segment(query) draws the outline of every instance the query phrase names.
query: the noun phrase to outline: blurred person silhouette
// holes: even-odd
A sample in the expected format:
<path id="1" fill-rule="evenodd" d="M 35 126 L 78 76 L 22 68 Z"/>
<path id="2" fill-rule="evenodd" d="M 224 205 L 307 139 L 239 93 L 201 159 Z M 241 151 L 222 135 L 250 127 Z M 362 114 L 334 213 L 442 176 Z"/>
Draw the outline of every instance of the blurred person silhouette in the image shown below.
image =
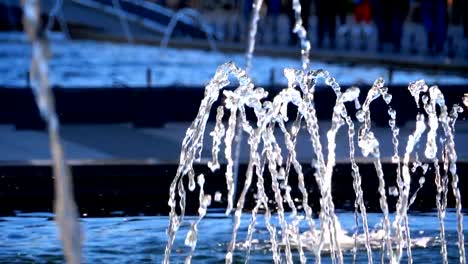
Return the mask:
<path id="1" fill-rule="evenodd" d="M 347 17 L 352 5 L 352 0 L 337 0 L 339 24 L 337 32 L 340 36 L 346 35 L 350 30 L 350 28 L 348 24 L 347 23 Z"/>
<path id="2" fill-rule="evenodd" d="M 444 45 L 447 35 L 447 28 L 448 24 L 447 17 L 447 0 L 421 0 L 421 13 L 423 24 L 425 28 L 427 35 L 427 45 L 428 51 L 430 55 L 440 55 L 443 51 Z"/>
<path id="3" fill-rule="evenodd" d="M 315 8 L 317 19 L 317 47 L 321 49 L 326 36 L 327 34 L 329 38 L 330 48 L 334 49 L 336 46 L 336 18 L 339 12 L 339 6 L 336 2 L 328 0 L 315 0 Z"/>
<path id="4" fill-rule="evenodd" d="M 355 21 L 357 25 L 354 29 L 354 35 L 359 35 L 362 40 L 361 45 L 361 49 L 365 49 L 367 45 L 369 37 L 372 33 L 372 28 L 370 24 L 372 19 L 371 16 L 371 9 L 369 0 L 353 0 L 354 8 L 353 12 Z"/>
<path id="5" fill-rule="evenodd" d="M 462 55 L 466 57 L 468 60 L 468 0 L 454 0 L 454 11 L 457 11 L 457 15 L 458 21 L 456 22 L 461 22 L 461 24 L 463 28 L 463 42 L 461 46 L 462 46 Z"/>
<path id="6" fill-rule="evenodd" d="M 403 32 L 403 26 L 409 10 L 409 0 L 370 0 L 372 16 L 377 28 L 378 34 L 378 43 L 377 48 L 379 52 L 383 51 L 384 44 L 391 44 L 394 52 L 399 52 L 401 48 L 401 40 Z"/>

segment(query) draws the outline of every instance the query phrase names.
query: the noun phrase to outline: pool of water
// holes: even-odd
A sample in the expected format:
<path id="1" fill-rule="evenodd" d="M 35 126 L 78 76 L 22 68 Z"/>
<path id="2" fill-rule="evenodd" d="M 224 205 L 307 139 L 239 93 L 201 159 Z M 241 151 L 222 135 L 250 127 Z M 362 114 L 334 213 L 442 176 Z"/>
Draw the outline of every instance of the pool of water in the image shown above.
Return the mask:
<path id="1" fill-rule="evenodd" d="M 140 217 L 83 218 L 81 220 L 85 236 L 84 245 L 85 263 L 159 263 L 163 260 L 166 241 L 166 230 L 168 222 L 168 216 L 142 216 Z M 44 213 L 19 214 L 14 217 L 0 217 L 0 263 L 63 263 L 63 258 L 52 214 Z M 199 237 L 197 247 L 193 259 L 193 263 L 223 263 L 227 245 L 231 237 L 232 218 L 219 213 L 209 213 L 199 226 Z M 414 263 L 441 263 L 440 247 L 437 241 L 438 232 L 438 220 L 435 213 L 410 214 L 410 225 L 413 239 L 430 238 L 423 246 L 413 248 Z M 255 241 L 250 259 L 251 263 L 271 263 L 271 258 L 268 242 L 268 233 L 260 216 L 254 236 Z M 447 212 L 446 224 L 449 262 L 454 263 L 458 262 L 458 256 L 456 226 L 456 216 L 454 212 Z M 187 217 L 185 222 L 179 230 L 171 259 L 172 263 L 183 263 L 189 251 L 188 247 L 184 245 L 185 236 L 189 228 L 190 222 L 196 220 L 196 217 Z M 338 216 L 343 228 L 353 233 L 354 217 L 352 212 L 339 212 Z M 240 243 L 245 239 L 250 218 L 250 214 L 244 213 L 238 236 Z M 377 228 L 381 219 L 381 214 L 369 214 L 369 227 Z M 243 263 L 245 259 L 245 251 L 238 247 L 235 254 L 235 263 Z M 357 254 L 359 263 L 367 263 L 367 255 L 365 249 L 360 249 Z M 345 254 L 345 263 L 351 263 L 353 254 L 348 250 Z M 380 250 L 374 249 L 374 261 L 380 262 Z M 314 258 L 312 252 L 306 250 L 306 256 L 310 262 Z M 325 252 L 322 257 L 323 263 L 331 263 Z M 295 260 L 298 261 L 298 255 L 295 249 Z M 466 227 L 468 222 L 464 220 Z M 273 222 L 277 220 L 274 216 Z"/>

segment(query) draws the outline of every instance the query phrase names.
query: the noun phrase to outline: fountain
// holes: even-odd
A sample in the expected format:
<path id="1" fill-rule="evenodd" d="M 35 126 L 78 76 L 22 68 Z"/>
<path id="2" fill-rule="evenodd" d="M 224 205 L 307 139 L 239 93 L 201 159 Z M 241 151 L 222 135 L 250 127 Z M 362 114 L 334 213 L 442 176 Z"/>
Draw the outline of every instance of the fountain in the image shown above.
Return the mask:
<path id="1" fill-rule="evenodd" d="M 407 140 L 406 150 L 401 159 L 399 151 L 399 129 L 396 125 L 396 111 L 391 107 L 392 95 L 385 86 L 382 77 L 376 80 L 362 105 L 359 101 L 359 88 L 351 87 L 344 91 L 329 73 L 323 70 L 309 70 L 309 55 L 310 46 L 300 17 L 301 7 L 299 1 L 292 1 L 297 21 L 294 30 L 301 40 L 302 70 L 285 69 L 284 74 L 288 81 L 288 87 L 283 89 L 271 100 L 266 99 L 268 92 L 260 87 L 256 87 L 249 76 L 260 7 L 263 1 L 257 0 L 254 4 L 245 71 L 230 62 L 220 66 L 211 80 L 205 88 L 205 94 L 196 117 L 188 129 L 182 144 L 179 166 L 169 192 L 170 219 L 164 263 L 169 263 L 176 234 L 184 219 L 186 203 L 186 194 L 184 178 L 188 176 L 188 190 L 194 192 L 196 176 L 200 188 L 198 220 L 191 224 L 184 243 L 191 248 L 185 261 L 190 264 L 198 239 L 197 226 L 202 220 L 211 201 L 211 197 L 203 192 L 204 174 L 196 175 L 193 164 L 200 161 L 207 122 L 214 103 L 221 100 L 221 92 L 224 97 L 216 110 L 216 124 L 210 135 L 213 139 L 212 161 L 207 164 L 213 172 L 220 168 L 219 159 L 220 146 L 224 139 L 224 157 L 228 164 L 226 169 L 227 201 L 226 215 L 233 213 L 232 237 L 225 257 L 226 263 L 232 263 L 235 249 L 244 246 L 248 262 L 258 211 L 263 207 L 273 263 L 293 263 L 293 250 L 297 249 L 301 263 L 307 263 L 303 248 L 311 250 L 314 254 L 316 263 L 320 263 L 323 251 L 328 251 L 333 263 L 343 263 L 343 250 L 352 249 L 354 261 L 358 245 L 365 245 L 369 264 L 373 262 L 372 249 L 380 249 L 382 262 L 400 263 L 405 248 L 408 262 L 412 262 L 412 247 L 426 243 L 411 238 L 408 211 L 424 181 L 423 177 L 419 180 L 420 188 L 410 196 L 411 175 L 410 170 L 411 155 L 426 129 L 425 113 L 427 114 L 429 128 L 425 152 L 425 158 L 435 166 L 438 216 L 440 223 L 440 245 L 443 263 L 448 263 L 444 226 L 444 218 L 447 204 L 448 178 L 450 174 L 456 204 L 459 259 L 460 263 L 466 263 L 463 229 L 463 219 L 456 163 L 456 152 L 454 144 L 454 124 L 462 108 L 455 104 L 449 113 L 443 95 L 437 86 L 429 86 L 422 80 L 410 83 L 408 88 L 420 112 L 416 118 L 416 128 Z M 355 215 L 356 227 L 360 218 L 364 230 L 363 234 L 354 233 L 352 237 L 345 234 L 336 215 L 331 193 L 337 132 L 344 125 L 348 126 L 349 144 L 349 160 L 352 166 L 353 187 L 356 194 Z M 392 132 L 392 143 L 394 147 L 392 162 L 397 165 L 397 187 L 392 187 L 392 193 L 398 197 L 396 215 L 393 223 L 390 217 L 384 173 L 382 167 L 379 141 L 372 131 L 371 123 L 370 104 L 380 96 L 388 106 L 389 126 Z M 355 131 L 353 118 L 347 113 L 347 102 L 353 102 L 357 111 L 356 118 L 361 124 L 358 130 L 358 145 L 362 152 L 374 165 L 379 182 L 380 205 L 383 216 L 381 229 L 372 230 L 368 227 L 359 167 L 355 159 Z M 315 180 L 320 190 L 320 227 L 315 222 L 309 202 L 302 166 L 298 160 L 295 148 L 295 139 L 301 129 L 305 129 L 309 136 L 315 156 L 313 163 Z M 327 133 L 327 159 L 319 138 L 319 127 L 314 106 L 314 90 L 319 79 L 323 79 L 326 85 L 332 88 L 336 95 L 331 127 Z M 240 132 L 248 136 L 249 158 L 245 179 L 235 207 L 232 147 L 237 123 L 240 123 Z M 237 243 L 237 234 L 244 208 L 246 196 L 252 184 L 253 176 L 257 177 L 256 188 L 256 204 L 252 211 L 245 243 Z M 288 183 L 289 172 L 292 168 L 297 175 L 302 202 L 302 212 L 298 210 L 291 196 L 291 187 Z M 272 187 L 280 233 L 271 222 L 273 213 L 268 204 L 266 189 Z M 298 111 L 295 121 L 288 127 L 288 107 L 295 107 Z M 442 150 L 438 152 L 436 139 L 439 123 L 443 128 Z M 275 136 L 274 131 L 281 131 L 286 149 L 280 147 L 280 138 Z M 266 185 L 264 178 L 266 168 L 272 179 L 271 186 Z M 302 221 L 306 221 L 309 230 L 301 234 L 299 226 Z M 234 77 L 239 86 L 233 90 L 226 89 Z M 254 111 L 256 122 L 249 120 L 246 113 L 247 109 Z M 417 157 L 412 166 L 422 166 L 427 169 L 428 164 L 422 164 Z M 227 128 L 223 120 L 227 110 L 229 115 Z M 444 166 L 440 168 L 438 154 Z M 287 154 L 287 161 L 283 160 L 283 153 Z M 286 217 L 287 209 L 292 212 Z M 464 103 L 468 100 L 465 94 Z M 421 238 L 427 242 L 429 238 Z"/>
<path id="2" fill-rule="evenodd" d="M 344 263 L 344 252 L 351 251 L 356 262 L 358 248 L 365 248 L 368 262 L 376 261 L 373 252 L 380 250 L 382 262 L 398 263 L 402 261 L 405 249 L 408 262 L 412 262 L 412 248 L 425 246 L 429 240 L 439 244 L 443 263 L 448 263 L 447 240 L 445 233 L 445 215 L 447 211 L 447 198 L 450 182 L 456 205 L 459 263 L 466 263 L 462 207 L 456 166 L 457 158 L 454 141 L 455 123 L 462 108 L 455 104 L 451 110 L 446 106 L 444 96 L 437 86 L 428 86 L 423 80 L 410 83 L 408 89 L 420 112 L 416 117 L 416 127 L 406 141 L 405 153 L 401 155 L 398 149 L 401 140 L 396 122 L 396 111 L 391 107 L 392 95 L 381 78 L 375 80 L 363 103 L 359 102 L 360 88 L 351 87 L 343 91 L 334 78 L 325 70 L 309 70 L 310 44 L 300 18 L 301 7 L 298 0 L 293 1 L 297 22 L 294 29 L 301 40 L 302 69 L 284 69 L 284 75 L 289 85 L 268 101 L 268 92 L 254 84 L 248 73 L 253 55 L 256 26 L 262 0 L 256 0 L 254 7 L 246 71 L 231 62 L 221 65 L 205 88 L 205 94 L 196 117 L 188 129 L 182 143 L 179 167 L 170 187 L 168 204 L 170 208 L 168 238 L 163 261 L 169 264 L 178 230 L 184 222 L 187 200 L 187 190 L 193 192 L 198 187 L 198 219 L 191 223 L 184 244 L 190 248 L 185 263 L 190 263 L 197 247 L 199 225 L 203 220 L 212 201 L 212 197 L 204 192 L 205 176 L 195 171 L 194 164 L 200 162 L 208 119 L 215 103 L 222 100 L 216 110 L 215 127 L 210 133 L 212 139 L 211 160 L 207 165 L 213 172 L 221 168 L 219 154 L 224 143 L 224 157 L 228 164 L 226 168 L 227 202 L 226 214 L 232 214 L 233 222 L 231 236 L 225 256 L 226 263 L 233 263 L 235 250 L 243 249 L 248 262 L 252 248 L 258 216 L 263 211 L 265 225 L 268 232 L 268 247 L 274 263 L 293 263 L 296 250 L 301 263 L 307 263 L 306 250 L 311 251 L 317 264 L 326 252 L 334 263 Z M 81 235 L 76 206 L 74 202 L 70 172 L 64 157 L 59 134 L 59 124 L 50 87 L 48 83 L 47 42 L 39 32 L 39 9 L 37 0 L 23 0 L 25 27 L 33 46 L 31 81 L 37 104 L 48 128 L 54 165 L 56 201 L 55 212 L 67 263 L 81 263 Z M 411 194 L 411 165 L 427 172 L 428 164 L 433 164 L 437 189 L 436 200 L 439 222 L 439 238 L 412 238 L 408 211 L 415 200 L 419 189 Z M 347 127 L 349 147 L 349 161 L 352 167 L 353 188 L 356 195 L 354 207 L 355 232 L 350 236 L 342 229 L 332 197 L 332 179 L 336 161 L 336 138 L 341 127 Z M 389 127 L 392 133 L 393 155 L 391 160 L 396 166 L 396 186 L 387 187 L 382 166 L 380 144 L 371 126 L 371 103 L 381 97 L 388 107 Z M 356 159 L 356 136 L 358 148 L 373 165 L 378 179 L 379 202 L 382 213 L 381 226 L 373 229 L 369 226 L 364 198 L 360 168 Z M 336 99 L 327 136 L 326 152 L 319 135 L 320 129 L 314 104 L 315 89 L 320 79 L 333 89 Z M 319 188 L 320 196 L 320 210 L 314 212 L 309 203 L 309 195 L 303 165 L 298 158 L 296 140 L 300 132 L 308 135 L 315 158 L 311 162 L 314 169 L 313 177 Z M 244 182 L 237 185 L 241 188 L 237 198 L 235 176 L 238 154 L 233 155 L 233 145 L 236 135 L 236 129 L 248 137 L 249 159 Z M 255 205 L 251 213 L 245 241 L 239 243 L 238 234 L 248 193 L 256 179 Z M 423 162 L 413 153 L 428 128 L 425 155 Z M 390 195 L 398 197 L 394 221 L 390 215 L 387 188 Z M 289 123 L 288 111 L 291 107 L 297 110 L 297 117 Z M 356 134 L 355 121 L 348 112 L 350 108 L 357 111 L 356 116 L 359 126 Z M 297 175 L 298 186 L 289 185 L 293 172 Z M 269 187 L 273 193 L 275 211 L 270 207 Z M 300 197 L 294 197 L 291 191 L 294 187 L 300 191 Z M 238 83 L 237 88 L 228 89 L 233 79 Z M 247 112 L 254 112 L 254 121 L 248 118 Z M 419 188 L 423 186 L 426 178 L 420 177 Z M 264 181 L 267 174 L 271 177 L 271 184 Z M 467 106 L 468 95 L 464 95 L 463 102 Z M 358 232 L 359 221 L 362 225 L 363 233 Z M 443 131 L 438 139 L 437 130 Z M 296 205 L 296 200 L 301 200 L 300 206 Z M 218 194 L 213 200 L 220 199 Z"/>
<path id="3" fill-rule="evenodd" d="M 175 13 L 172 17 L 165 31 L 162 39 L 160 43 L 160 48 L 166 48 L 169 46 L 169 42 L 176 25 L 181 19 L 186 17 L 190 18 L 199 23 L 206 36 L 207 40 L 212 51 L 217 51 L 216 43 L 213 34 L 203 18 L 200 13 L 195 10 L 191 8 L 183 8 Z"/>

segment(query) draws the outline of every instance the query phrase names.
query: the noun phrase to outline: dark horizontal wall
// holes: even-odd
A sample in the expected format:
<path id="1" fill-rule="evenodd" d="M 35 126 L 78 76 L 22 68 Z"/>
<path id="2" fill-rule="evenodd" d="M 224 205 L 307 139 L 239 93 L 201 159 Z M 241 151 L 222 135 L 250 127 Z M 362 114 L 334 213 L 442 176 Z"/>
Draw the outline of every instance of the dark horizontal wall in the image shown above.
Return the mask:
<path id="1" fill-rule="evenodd" d="M 169 186 L 176 173 L 177 166 L 164 164 L 146 165 L 107 165 L 88 165 L 72 166 L 72 172 L 74 181 L 75 195 L 80 212 L 89 216 L 135 215 L 143 214 L 150 215 L 167 214 L 169 210 L 167 203 L 169 195 Z M 0 215 L 13 215 L 15 211 L 30 212 L 51 212 L 53 207 L 53 181 L 51 167 L 47 166 L 15 165 L 6 166 L 2 165 L 0 169 Z M 337 209 L 354 210 L 355 193 L 352 186 L 351 165 L 347 163 L 339 163 L 334 168 L 332 188 L 333 198 Z M 378 188 L 378 181 L 373 163 L 359 164 L 366 207 L 372 212 L 380 212 Z M 196 174 L 204 173 L 206 181 L 205 186 L 205 193 L 213 196 L 218 191 L 222 193 L 222 198 L 221 202 L 212 201 L 210 208 L 226 208 L 226 186 L 224 174 L 225 166 L 213 173 L 209 171 L 206 165 L 195 165 Z M 429 172 L 425 175 L 426 181 L 411 209 L 419 211 L 433 211 L 436 206 L 435 201 L 436 191 L 433 166 L 429 166 Z M 318 212 L 320 208 L 319 200 L 320 196 L 314 177 L 314 169 L 304 163 L 304 173 L 307 189 L 309 193 L 309 204 L 313 207 L 314 212 Z M 198 198 L 199 190 L 198 185 L 194 192 L 187 191 L 187 214 L 196 214 L 198 207 Z M 389 186 L 395 186 L 396 170 L 395 164 L 383 163 L 387 190 Z M 253 209 L 255 201 L 253 197 L 256 190 L 256 177 L 254 176 L 251 188 L 247 195 L 245 209 Z M 297 187 L 297 176 L 292 172 L 289 178 L 293 198 L 301 198 L 302 196 Z M 468 204 L 467 185 L 467 177 L 460 177 L 459 185 L 461 189 L 463 204 Z M 270 200 L 275 201 L 271 187 L 271 179 L 266 168 L 265 173 L 265 183 L 267 194 Z M 419 178 L 422 174 L 422 169 L 418 169 L 412 176 L 411 195 L 417 189 Z M 237 192 L 238 196 L 244 183 L 246 165 L 244 163 L 240 169 Z M 468 171 L 468 163 L 458 163 L 459 175 L 466 175 Z M 388 201 L 391 211 L 395 210 L 396 197 L 388 196 Z M 453 195 L 449 184 L 449 207 L 454 207 Z M 187 187 L 187 176 L 184 181 Z M 270 204 L 273 209 L 276 204 Z M 297 205 L 303 203 L 299 201 Z"/>
<path id="2" fill-rule="evenodd" d="M 150 127 L 157 127 L 169 122 L 185 122 L 192 121 L 195 117 L 204 94 L 204 89 L 200 87 L 175 87 L 142 88 L 107 88 L 103 87 L 75 88 L 54 88 L 58 115 L 62 123 L 67 124 L 90 123 L 132 123 L 137 126 Z M 38 129 L 43 128 L 31 89 L 2 87 L 0 91 L 0 124 L 13 124 L 18 128 Z M 392 86 L 388 88 L 393 97 L 391 105 L 397 110 L 397 121 L 403 123 L 409 120 L 414 120 L 418 111 L 413 99 L 405 86 Z M 315 105 L 319 120 L 330 120 L 336 98 L 331 88 L 319 87 L 315 95 Z M 461 103 L 463 94 L 468 92 L 468 84 L 466 85 L 449 85 L 440 87 L 444 94 L 449 108 L 456 103 Z M 383 100 L 379 99 L 372 103 L 371 108 L 372 120 L 381 125 L 387 124 L 388 117 L 387 108 Z M 269 92 L 270 99 L 279 91 L 281 87 L 265 87 Z M 361 88 L 360 102 L 363 102 L 369 88 Z M 355 113 L 350 104 L 349 111 L 351 115 Z M 292 117 L 294 114 L 294 107 L 290 107 Z M 466 112 L 461 117 L 466 117 Z"/>

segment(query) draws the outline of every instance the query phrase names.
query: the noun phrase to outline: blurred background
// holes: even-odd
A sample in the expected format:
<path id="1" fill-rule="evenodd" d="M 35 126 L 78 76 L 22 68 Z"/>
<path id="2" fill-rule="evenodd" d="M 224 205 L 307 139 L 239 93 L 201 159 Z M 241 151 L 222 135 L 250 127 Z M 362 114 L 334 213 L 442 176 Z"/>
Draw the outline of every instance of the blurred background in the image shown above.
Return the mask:
<path id="1" fill-rule="evenodd" d="M 464 77 L 468 68 L 468 5 L 466 0 L 334 0 L 302 0 L 302 17 L 312 44 L 312 68 L 322 68 L 324 63 L 333 63 L 332 67 L 326 68 L 340 80 L 347 82 L 358 81 L 369 83 L 376 77 L 373 71 L 360 72 L 350 81 L 343 77 L 342 71 L 334 70 L 333 65 L 371 65 L 373 69 L 383 68 L 388 81 L 394 81 L 394 70 L 404 69 L 410 72 L 425 73 Z M 149 47 L 159 47 L 170 53 L 166 47 L 219 52 L 208 56 L 207 61 L 223 53 L 241 54 L 245 51 L 248 27 L 252 8 L 252 0 L 225 0 L 221 1 L 205 0 L 192 1 L 174 0 L 159 1 L 143 0 L 44 0 L 42 4 L 45 32 L 56 32 L 55 41 L 80 40 L 84 39 L 97 41 L 95 46 L 84 46 L 76 49 L 67 47 L 65 52 L 82 54 L 81 48 L 99 49 L 101 41 L 147 45 L 146 52 L 155 51 Z M 262 8 L 257 40 L 256 54 L 273 58 L 294 59 L 294 63 L 281 62 L 282 67 L 293 65 L 300 58 L 298 39 L 292 31 L 294 20 L 291 0 L 265 0 Z M 5 31 L 22 31 L 20 1 L 0 0 L 0 28 Z M 120 58 L 114 58 L 100 69 L 93 69 L 98 80 L 88 79 L 86 83 L 106 84 L 101 75 L 104 67 L 118 79 L 121 72 L 112 68 Z M 276 69 L 274 62 L 269 64 L 268 71 L 252 74 L 258 79 L 262 77 L 269 81 L 282 81 L 276 76 L 271 76 Z M 140 55 L 136 64 L 157 68 L 161 60 Z M 24 79 L 7 70 L 6 76 L 0 82 L 15 85 Z M 111 49 L 126 49 L 118 55 L 132 57 L 144 51 L 135 52 L 126 46 L 106 45 Z M 138 81 L 124 73 L 120 82 L 140 85 L 145 83 L 146 77 Z M 199 85 L 208 79 L 204 75 L 196 73 L 202 79 L 196 82 L 182 78 L 181 82 L 188 85 Z M 81 84 L 72 72 L 67 80 L 68 85 Z M 99 54 L 84 54 L 89 61 L 97 55 L 106 59 L 105 50 L 100 50 Z M 154 85 L 173 84 L 160 75 L 160 82 L 155 80 Z M 66 46 L 71 44 L 67 42 L 60 47 L 52 49 L 54 53 Z M 228 56 L 218 60 L 227 61 L 236 56 Z M 52 80 L 60 84 L 65 80 Z M 400 81 L 404 83 L 415 76 Z M 197 59 L 206 55 L 196 54 Z M 210 67 L 208 71 L 213 72 L 215 67 Z M 2 57 L 9 50 L 4 50 Z M 87 75 L 81 72 L 77 75 Z"/>

